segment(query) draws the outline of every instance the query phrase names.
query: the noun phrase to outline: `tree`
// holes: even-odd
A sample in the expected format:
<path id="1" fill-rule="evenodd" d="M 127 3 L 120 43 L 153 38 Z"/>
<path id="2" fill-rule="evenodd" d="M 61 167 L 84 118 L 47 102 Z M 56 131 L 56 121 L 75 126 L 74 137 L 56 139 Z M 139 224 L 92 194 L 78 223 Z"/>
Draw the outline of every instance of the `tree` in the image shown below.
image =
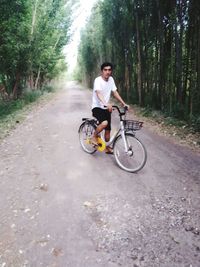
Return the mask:
<path id="1" fill-rule="evenodd" d="M 0 11 L 0 29 L 1 33 L 0 38 L 0 58 L 1 62 L 0 69 L 0 78 L 6 89 L 8 94 L 16 98 L 23 88 L 28 85 L 32 89 L 36 89 L 42 86 L 45 81 L 50 79 L 57 73 L 53 70 L 57 67 L 57 62 L 63 58 L 62 51 L 63 46 L 66 45 L 69 40 L 70 16 L 70 11 L 72 6 L 72 2 L 68 0 L 15 0 L 11 1 L 1 0 Z"/>
<path id="2" fill-rule="evenodd" d="M 92 15 L 84 33 L 79 54 L 81 68 L 86 78 L 90 75 L 87 71 L 88 63 L 90 66 L 90 73 L 96 74 L 96 63 L 109 60 L 115 64 L 114 74 L 121 94 L 130 102 L 137 103 L 142 106 L 146 106 L 160 110 L 168 114 L 190 121 L 197 121 L 200 116 L 200 111 L 199 107 L 200 101 L 200 32 L 199 28 L 200 16 L 200 2 L 196 0 L 126 0 L 120 1 L 104 0 L 97 4 L 98 8 L 93 10 Z M 89 56 L 93 64 L 87 62 Z M 98 16 L 98 25 L 96 22 Z"/>

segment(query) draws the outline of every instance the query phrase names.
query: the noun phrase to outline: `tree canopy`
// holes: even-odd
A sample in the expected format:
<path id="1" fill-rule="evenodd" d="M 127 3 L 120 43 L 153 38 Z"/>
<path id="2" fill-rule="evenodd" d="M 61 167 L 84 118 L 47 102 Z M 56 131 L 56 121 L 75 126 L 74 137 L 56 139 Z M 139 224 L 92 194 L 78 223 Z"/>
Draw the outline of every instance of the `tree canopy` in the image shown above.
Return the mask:
<path id="1" fill-rule="evenodd" d="M 57 73 L 59 69 L 59 62 L 63 61 L 62 50 L 63 46 L 66 45 L 69 40 L 70 15 L 70 11 L 72 3 L 68 0 L 15 0 L 9 1 L 5 0 L 1 0 L 0 7 L 0 77 L 0 82 L 4 87 L 7 93 L 15 97 L 19 94 L 23 87 L 26 86 L 32 89 L 36 89 L 39 87 L 49 79 L 53 78 Z"/>
<path id="2" fill-rule="evenodd" d="M 81 75 L 88 84 L 92 87 L 92 82 L 99 69 L 100 65 L 103 61 L 112 61 L 115 67 L 114 73 L 120 93 L 131 103 L 136 103 L 142 106 L 160 110 L 176 117 L 200 123 L 200 29 L 199 25 L 200 19 L 200 2 L 197 0 L 172 0 L 168 1 L 160 0 L 104 0 L 98 2 L 94 8 L 90 19 L 82 35 L 81 43 L 79 49 L 79 62 Z"/>

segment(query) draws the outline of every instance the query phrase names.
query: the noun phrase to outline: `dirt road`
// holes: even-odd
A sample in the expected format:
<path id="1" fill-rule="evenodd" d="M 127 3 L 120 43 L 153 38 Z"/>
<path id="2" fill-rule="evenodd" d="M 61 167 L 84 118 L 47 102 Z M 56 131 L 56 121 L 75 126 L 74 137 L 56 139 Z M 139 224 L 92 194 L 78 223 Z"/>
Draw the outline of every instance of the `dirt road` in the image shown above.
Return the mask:
<path id="1" fill-rule="evenodd" d="M 90 115 L 90 108 L 91 92 L 82 89 L 73 83 L 69 83 L 56 97 L 47 104 L 30 113 L 26 120 L 17 127 L 10 136 L 3 141 L 0 147 L 0 267 L 20 267 L 24 266 L 35 267 L 114 267 L 118 266 L 129 267 L 137 267 L 141 266 L 150 267 L 200 267 L 200 156 L 187 149 L 174 144 L 168 140 L 153 133 L 145 128 L 137 133 L 147 148 L 148 158 L 145 168 L 137 174 L 133 174 L 125 172 L 116 166 L 113 156 L 98 152 L 93 155 L 89 155 L 82 151 L 79 144 L 77 131 L 82 117 Z"/>

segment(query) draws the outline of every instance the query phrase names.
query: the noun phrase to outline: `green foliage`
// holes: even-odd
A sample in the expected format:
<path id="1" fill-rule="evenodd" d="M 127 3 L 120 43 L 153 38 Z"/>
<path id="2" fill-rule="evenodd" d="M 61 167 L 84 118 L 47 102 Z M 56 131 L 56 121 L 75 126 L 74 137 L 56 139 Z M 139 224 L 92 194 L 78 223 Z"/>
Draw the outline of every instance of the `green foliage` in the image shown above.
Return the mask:
<path id="1" fill-rule="evenodd" d="M 49 85 L 45 85 L 42 90 L 46 92 L 50 93 L 55 91 L 54 87 Z"/>
<path id="2" fill-rule="evenodd" d="M 92 15 L 90 19 L 87 24 L 86 30 L 82 32 L 81 39 L 81 43 L 79 47 L 79 51 L 78 62 L 79 69 L 77 70 L 76 75 L 79 79 L 84 81 L 85 80 L 91 87 L 96 73 L 99 69 L 99 63 L 106 58 L 104 49 L 102 48 L 106 46 L 103 43 L 104 35 L 103 37 L 104 32 L 102 28 L 102 18 L 100 13 L 100 9 L 101 5 L 97 4 L 98 5 L 94 6 Z"/>
<path id="3" fill-rule="evenodd" d="M 23 108 L 25 104 L 25 101 L 23 99 L 20 99 L 16 100 L 12 100 L 8 102 L 0 102 L 0 119 L 2 119 L 6 117 L 8 115 L 13 113 L 14 112 Z"/>
<path id="4" fill-rule="evenodd" d="M 26 71 L 28 64 L 27 60 L 28 58 L 28 51 L 29 47 L 28 38 L 29 37 L 27 23 L 28 25 L 28 16 L 25 15 L 29 13 L 29 7 L 27 1 L 20 0 L 18 1 L 8 1 L 2 0 L 0 7 L 0 30 L 1 34 L 0 39 L 0 74 L 3 79 L 6 86 L 11 90 L 11 87 L 13 87 L 15 82 L 15 77 L 17 74 L 17 72 L 23 73 Z"/>
<path id="5" fill-rule="evenodd" d="M 184 121 L 179 120 L 173 117 L 169 117 L 165 118 L 165 124 L 168 125 L 172 125 L 180 127 L 182 127 L 186 125 L 186 122 Z"/>
<path id="6" fill-rule="evenodd" d="M 36 91 L 30 91 L 23 94 L 23 98 L 20 100 L 22 101 L 26 104 L 34 102 L 42 95 L 42 91 L 38 90 L 34 90 Z"/>
<path id="7" fill-rule="evenodd" d="M 142 108 L 141 110 L 141 114 L 146 117 L 150 117 L 152 114 L 152 109 L 148 107 L 146 108 Z"/>
<path id="8" fill-rule="evenodd" d="M 36 91 L 31 91 L 24 93 L 22 97 L 16 100 L 11 100 L 7 102 L 3 101 L 0 101 L 0 119 L 2 119 L 18 110 L 21 110 L 24 106 L 28 104 L 36 101 L 42 94 L 42 92 L 38 90 Z"/>
<path id="9" fill-rule="evenodd" d="M 52 79 L 61 72 L 65 68 L 64 63 L 60 64 L 62 56 L 62 48 L 69 40 L 69 28 L 71 23 L 70 18 L 70 12 L 72 4 L 72 1 L 68 0 L 51 0 L 47 1 L 39 0 L 13 0 L 11 1 L 1 0 L 0 9 L 0 63 L 0 80 L 4 85 L 8 94 L 15 98 L 19 96 L 23 88 L 29 85 L 30 88 L 35 90 L 42 86 L 46 81 Z"/>
<path id="10" fill-rule="evenodd" d="M 195 131 L 200 132 L 200 116 L 196 117 L 193 117 L 191 122 L 193 122 L 191 124 L 195 130 Z"/>
<path id="11" fill-rule="evenodd" d="M 12 114 L 18 110 L 20 110 L 24 108 L 27 105 L 36 101 L 42 96 L 45 92 L 50 93 L 54 91 L 54 89 L 53 87 L 49 85 L 45 85 L 42 89 L 43 90 L 37 90 L 27 91 L 22 94 L 21 97 L 16 100 L 11 100 L 6 102 L 1 100 L 0 101 L 0 120 L 11 114 Z"/>
<path id="12" fill-rule="evenodd" d="M 114 1 L 110 0 L 102 0 L 97 3 L 92 12 L 92 14 L 86 28 L 82 34 L 81 44 L 79 50 L 79 76 L 91 86 L 94 78 L 98 73 L 100 64 L 104 61 L 112 61 L 115 67 L 113 73 L 117 82 L 118 88 L 122 96 L 128 101 L 153 109 L 159 110 L 178 119 L 188 120 L 192 124 L 191 116 L 198 118 L 200 114 L 200 69 L 199 65 L 200 59 L 200 42 L 196 42 L 200 39 L 199 23 L 200 19 L 200 2 L 196 0 L 170 1 L 156 0 L 118 0 Z M 198 125 L 198 119 L 194 122 Z"/>

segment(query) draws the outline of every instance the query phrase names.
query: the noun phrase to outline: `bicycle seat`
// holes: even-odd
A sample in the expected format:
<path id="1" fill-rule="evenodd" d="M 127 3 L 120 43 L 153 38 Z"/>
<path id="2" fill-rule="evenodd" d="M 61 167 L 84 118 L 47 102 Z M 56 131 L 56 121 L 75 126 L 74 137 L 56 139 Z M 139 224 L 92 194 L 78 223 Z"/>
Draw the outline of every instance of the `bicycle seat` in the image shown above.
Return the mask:
<path id="1" fill-rule="evenodd" d="M 99 121 L 97 119 L 93 118 L 82 118 L 82 121 L 88 121 L 89 123 L 98 125 L 99 123 Z"/>

